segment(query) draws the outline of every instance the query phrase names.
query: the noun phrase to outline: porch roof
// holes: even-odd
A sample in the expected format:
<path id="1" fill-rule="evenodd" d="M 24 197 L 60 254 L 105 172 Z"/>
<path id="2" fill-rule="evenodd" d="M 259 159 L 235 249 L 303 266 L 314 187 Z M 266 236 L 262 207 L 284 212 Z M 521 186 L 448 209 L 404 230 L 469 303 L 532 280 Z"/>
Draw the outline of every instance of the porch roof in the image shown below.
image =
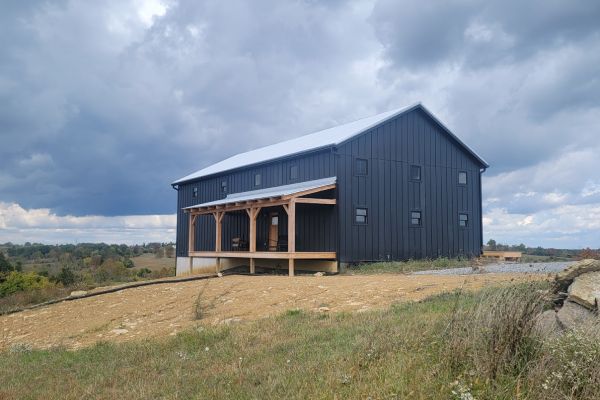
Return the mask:
<path id="1" fill-rule="evenodd" d="M 316 180 L 308 181 L 256 190 L 229 194 L 223 199 L 203 203 L 183 208 L 183 210 L 188 210 L 227 205 L 236 203 L 284 197 L 292 197 L 295 195 L 302 195 L 303 192 L 309 192 L 321 188 L 325 188 L 335 184 L 337 179 L 335 176 Z"/>

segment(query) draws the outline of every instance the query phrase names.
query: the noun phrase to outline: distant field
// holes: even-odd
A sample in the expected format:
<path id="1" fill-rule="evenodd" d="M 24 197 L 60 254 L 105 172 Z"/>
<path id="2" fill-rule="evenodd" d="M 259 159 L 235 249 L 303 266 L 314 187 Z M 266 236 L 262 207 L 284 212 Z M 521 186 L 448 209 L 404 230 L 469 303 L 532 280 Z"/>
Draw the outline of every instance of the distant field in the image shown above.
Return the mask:
<path id="1" fill-rule="evenodd" d="M 171 268 L 175 266 L 176 260 L 175 258 L 166 258 L 168 257 L 157 258 L 154 254 L 146 253 L 131 259 L 135 265 L 134 269 L 147 268 L 152 271 L 159 271 L 164 268 Z"/>

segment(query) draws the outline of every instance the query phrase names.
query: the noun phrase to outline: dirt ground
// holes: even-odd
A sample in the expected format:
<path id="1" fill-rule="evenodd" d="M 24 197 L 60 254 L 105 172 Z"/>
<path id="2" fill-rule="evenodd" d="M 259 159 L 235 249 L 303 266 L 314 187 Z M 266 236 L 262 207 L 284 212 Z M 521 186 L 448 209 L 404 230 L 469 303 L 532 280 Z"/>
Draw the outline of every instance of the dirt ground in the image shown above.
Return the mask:
<path id="1" fill-rule="evenodd" d="M 146 338 L 167 337 L 185 329 L 203 324 L 219 324 L 238 323 L 274 315 L 296 308 L 318 312 L 336 312 L 340 311 L 359 312 L 386 307 L 395 302 L 420 300 L 435 294 L 459 288 L 470 290 L 505 282 L 546 279 L 545 275 L 511 274 L 487 274 L 463 276 L 405 275 L 382 275 L 296 276 L 229 276 L 205 280 L 147 286 L 124 290 L 113 293 L 61 303 L 0 317 L 0 350 L 17 345 L 29 345 L 35 348 L 47 348 L 58 346 L 74 349 L 90 345 L 99 341 L 121 342 Z M 201 299 L 202 320 L 195 320 L 196 302 L 200 294 Z"/>

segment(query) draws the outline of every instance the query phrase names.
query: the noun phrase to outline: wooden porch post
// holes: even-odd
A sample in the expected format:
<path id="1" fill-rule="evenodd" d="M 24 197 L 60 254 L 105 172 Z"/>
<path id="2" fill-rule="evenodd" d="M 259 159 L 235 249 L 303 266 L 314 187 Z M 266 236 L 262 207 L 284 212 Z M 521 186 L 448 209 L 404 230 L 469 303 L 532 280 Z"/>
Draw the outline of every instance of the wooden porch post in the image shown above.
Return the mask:
<path id="1" fill-rule="evenodd" d="M 218 211 L 212 214 L 215 220 L 215 229 L 216 233 L 215 242 L 215 252 L 218 253 L 222 251 L 222 220 L 225 213 L 224 211 L 220 212 Z M 221 259 L 217 253 L 216 262 L 216 273 L 220 272 Z"/>
<path id="2" fill-rule="evenodd" d="M 294 262 L 295 262 L 294 258 L 296 249 L 295 249 L 296 213 L 296 203 L 294 198 L 291 198 L 288 207 L 284 207 L 288 214 L 288 245 L 289 261 L 288 259 L 289 276 L 294 276 Z"/>
<path id="3" fill-rule="evenodd" d="M 195 251 L 195 239 L 196 225 L 197 215 L 191 213 L 189 214 L 188 233 L 188 249 L 189 269 L 189 273 L 192 274 L 193 270 L 193 256 L 190 254 Z"/>
<path id="4" fill-rule="evenodd" d="M 225 212 L 214 212 L 213 215 L 215 219 L 216 229 L 215 247 L 215 251 L 218 252 L 222 251 L 222 220 L 224 216 Z"/>
<path id="5" fill-rule="evenodd" d="M 249 217 L 249 240 L 250 238 L 249 247 L 249 252 L 252 253 L 256 252 L 256 220 L 259 213 L 262 207 L 258 207 L 254 208 L 245 209 Z M 251 274 L 255 273 L 255 261 L 253 257 L 250 257 L 250 272 Z"/>

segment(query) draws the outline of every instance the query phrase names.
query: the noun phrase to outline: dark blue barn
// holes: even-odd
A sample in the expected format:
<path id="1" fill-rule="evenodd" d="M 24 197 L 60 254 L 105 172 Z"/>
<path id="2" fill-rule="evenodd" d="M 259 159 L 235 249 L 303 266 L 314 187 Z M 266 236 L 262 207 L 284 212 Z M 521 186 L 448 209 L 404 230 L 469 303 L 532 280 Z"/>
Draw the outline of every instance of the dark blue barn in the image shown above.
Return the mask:
<path id="1" fill-rule="evenodd" d="M 340 265 L 366 261 L 467 256 L 479 256 L 482 246 L 481 175 L 489 165 L 460 140 L 420 103 L 409 107 L 384 113 L 294 139 L 233 156 L 173 182 L 178 192 L 177 243 L 177 271 L 178 275 L 206 270 L 223 269 L 244 265 L 254 272 L 256 267 L 289 269 L 291 275 L 295 269 L 337 271 Z"/>

